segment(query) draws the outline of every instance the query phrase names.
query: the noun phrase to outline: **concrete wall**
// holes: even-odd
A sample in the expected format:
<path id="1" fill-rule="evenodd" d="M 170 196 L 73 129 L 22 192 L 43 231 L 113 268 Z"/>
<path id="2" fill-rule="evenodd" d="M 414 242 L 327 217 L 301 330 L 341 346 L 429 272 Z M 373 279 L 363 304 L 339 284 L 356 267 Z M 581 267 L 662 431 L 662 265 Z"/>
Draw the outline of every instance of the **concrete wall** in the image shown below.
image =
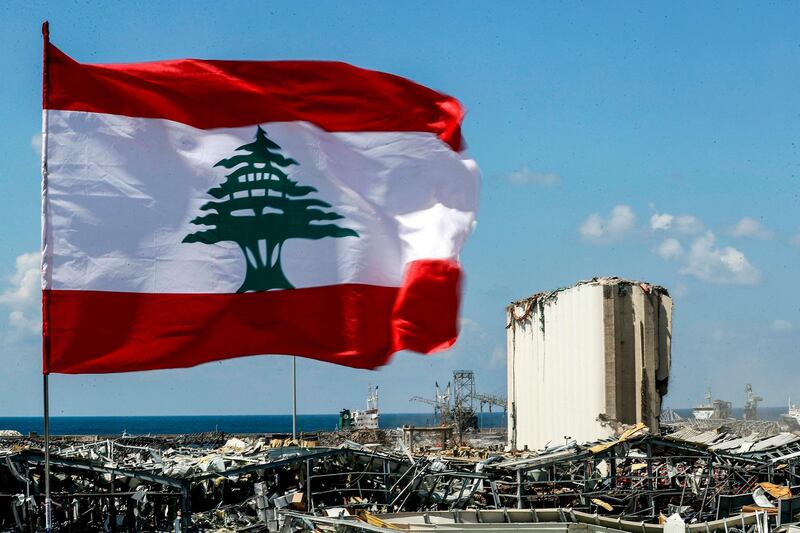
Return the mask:
<path id="1" fill-rule="evenodd" d="M 613 436 L 616 422 L 627 424 L 644 422 L 653 430 L 657 429 L 662 397 L 665 393 L 669 375 L 671 340 L 671 300 L 663 288 L 612 278 L 601 278 L 513 303 L 507 308 L 508 336 L 509 442 L 518 449 L 527 446 L 532 449 L 564 443 L 566 437 L 585 442 Z"/>

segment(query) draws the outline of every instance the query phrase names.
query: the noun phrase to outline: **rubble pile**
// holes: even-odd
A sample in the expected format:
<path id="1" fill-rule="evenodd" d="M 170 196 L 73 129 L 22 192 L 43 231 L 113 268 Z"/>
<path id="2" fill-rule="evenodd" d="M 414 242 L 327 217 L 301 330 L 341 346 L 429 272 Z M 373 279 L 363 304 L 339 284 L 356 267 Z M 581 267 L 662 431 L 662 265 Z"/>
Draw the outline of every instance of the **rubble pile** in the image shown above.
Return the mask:
<path id="1" fill-rule="evenodd" d="M 297 442 L 277 437 L 235 437 L 214 433 L 201 437 L 121 437 L 101 440 L 65 439 L 51 444 L 53 519 L 61 531 L 276 531 L 285 526 L 291 529 L 390 531 L 396 527 L 383 523 L 396 513 L 470 512 L 477 513 L 514 509 L 544 510 L 561 509 L 569 513 L 656 525 L 676 511 L 688 522 L 704 523 L 753 511 L 786 523 L 800 510 L 799 482 L 800 436 L 790 433 L 769 434 L 761 428 L 674 426 L 667 435 L 653 435 L 641 424 L 610 440 L 584 444 L 571 441 L 539 451 L 509 452 L 467 446 L 409 451 L 394 432 L 381 432 L 364 436 L 365 445 L 347 439 L 356 433 L 326 435 Z M 0 438 L 0 531 L 32 531 L 43 526 L 44 458 L 40 439 L 11 436 Z"/>
<path id="2" fill-rule="evenodd" d="M 378 444 L 384 446 L 393 446 L 395 442 L 399 439 L 399 432 L 395 430 L 365 429 L 345 429 L 321 434 L 319 440 L 320 445 L 327 446 L 338 446 L 348 441 L 366 445 L 369 444 Z"/>

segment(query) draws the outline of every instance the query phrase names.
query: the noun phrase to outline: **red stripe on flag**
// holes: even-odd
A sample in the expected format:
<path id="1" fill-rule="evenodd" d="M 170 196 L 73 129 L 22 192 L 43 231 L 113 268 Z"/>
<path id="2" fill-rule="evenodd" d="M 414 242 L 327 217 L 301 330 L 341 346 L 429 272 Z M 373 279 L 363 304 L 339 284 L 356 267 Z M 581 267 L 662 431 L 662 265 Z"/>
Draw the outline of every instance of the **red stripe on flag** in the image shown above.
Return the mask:
<path id="1" fill-rule="evenodd" d="M 237 127 L 269 122 L 308 121 L 330 132 L 366 131 L 383 132 L 432 132 L 457 151 L 462 150 L 461 123 L 465 112 L 458 100 L 398 76 L 359 68 L 345 63 L 321 61 L 231 61 L 187 59 L 129 64 L 80 64 L 49 44 L 49 109 L 94 112 L 135 117 L 168 119 L 202 129 Z"/>
<path id="2" fill-rule="evenodd" d="M 426 260 L 410 264 L 402 288 L 355 284 L 240 294 L 166 294 L 55 290 L 44 291 L 49 320 L 45 333 L 50 346 L 49 360 L 44 361 L 44 373 L 106 373 L 184 367 L 222 359 L 255 354 L 285 354 L 301 356 L 358 368 L 374 368 L 386 364 L 394 352 L 405 349 L 431 353 L 451 346 L 456 341 L 461 272 L 457 264 L 448 261 Z"/>

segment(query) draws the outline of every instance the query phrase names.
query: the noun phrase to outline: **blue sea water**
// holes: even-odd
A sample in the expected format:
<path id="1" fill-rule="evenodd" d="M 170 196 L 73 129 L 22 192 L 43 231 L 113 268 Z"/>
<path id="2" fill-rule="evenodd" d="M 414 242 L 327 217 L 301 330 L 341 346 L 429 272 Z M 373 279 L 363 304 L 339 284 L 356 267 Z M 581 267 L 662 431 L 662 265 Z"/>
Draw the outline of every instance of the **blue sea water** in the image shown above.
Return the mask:
<path id="1" fill-rule="evenodd" d="M 187 434 L 216 431 L 228 433 L 290 433 L 292 428 L 291 415 L 221 415 L 217 416 L 103 416 L 81 417 L 51 417 L 51 432 L 55 435 L 116 435 L 125 432 L 132 435 Z M 406 425 L 425 426 L 435 422 L 431 413 L 381 413 L 380 426 L 386 430 Z M 298 419 L 298 430 L 302 432 L 327 431 L 335 429 L 338 421 L 338 414 L 299 414 Z M 0 430 L 9 429 L 18 431 L 24 435 L 34 432 L 41 434 L 44 430 L 42 417 L 0 417 Z M 485 428 L 504 428 L 506 424 L 506 415 L 495 412 L 480 414 L 480 427 Z M 764 420 L 777 420 L 780 414 L 787 411 L 785 407 L 761 407 L 758 416 Z M 676 413 L 685 418 L 691 417 L 691 409 L 675 409 Z M 743 411 L 739 408 L 733 408 L 733 416 L 740 419 Z"/>
<path id="2" fill-rule="evenodd" d="M 238 416 L 104 416 L 82 417 L 51 417 L 51 433 L 55 435 L 116 435 L 125 432 L 132 435 L 165 434 L 187 434 L 216 431 L 228 433 L 290 433 L 292 429 L 291 415 L 242 415 Z M 432 413 L 381 413 L 380 426 L 385 429 L 397 428 L 403 425 L 430 425 L 434 423 Z M 298 430 L 302 432 L 326 431 L 335 430 L 338 420 L 338 414 L 299 414 L 298 419 Z M 0 430 L 5 429 L 15 430 L 25 435 L 34 432 L 43 434 L 43 419 L 39 417 L 0 417 Z M 503 413 L 483 413 L 480 418 L 482 428 L 492 428 L 505 427 L 507 419 Z"/>

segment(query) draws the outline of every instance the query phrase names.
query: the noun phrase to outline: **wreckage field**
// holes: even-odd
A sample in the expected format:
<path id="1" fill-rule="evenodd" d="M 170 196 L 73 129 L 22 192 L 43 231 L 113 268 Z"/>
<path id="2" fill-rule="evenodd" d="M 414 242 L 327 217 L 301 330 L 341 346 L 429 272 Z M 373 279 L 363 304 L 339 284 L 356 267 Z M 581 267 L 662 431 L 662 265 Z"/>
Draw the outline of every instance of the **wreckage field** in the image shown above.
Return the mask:
<path id="1" fill-rule="evenodd" d="M 691 422 L 677 423 L 654 435 L 643 424 L 626 428 L 612 438 L 580 445 L 574 441 L 536 451 L 505 452 L 505 434 L 479 433 L 467 435 L 463 445 L 442 446 L 444 433 L 428 432 L 410 439 L 407 430 L 374 430 L 306 435 L 300 441 L 268 436 L 235 436 L 218 433 L 173 437 L 63 438 L 51 442 L 53 521 L 61 531 L 197 531 L 358 530 L 435 529 L 512 526 L 517 529 L 540 529 L 546 522 L 563 531 L 574 528 L 649 531 L 661 530 L 666 517 L 677 511 L 687 523 L 702 524 L 702 531 L 747 531 L 763 527 L 764 520 L 787 524 L 800 509 L 798 462 L 800 458 L 800 436 L 779 431 L 775 424 L 763 422 Z M 33 531 L 43 526 L 44 458 L 40 439 L 16 436 L 0 438 L 0 531 Z"/>

